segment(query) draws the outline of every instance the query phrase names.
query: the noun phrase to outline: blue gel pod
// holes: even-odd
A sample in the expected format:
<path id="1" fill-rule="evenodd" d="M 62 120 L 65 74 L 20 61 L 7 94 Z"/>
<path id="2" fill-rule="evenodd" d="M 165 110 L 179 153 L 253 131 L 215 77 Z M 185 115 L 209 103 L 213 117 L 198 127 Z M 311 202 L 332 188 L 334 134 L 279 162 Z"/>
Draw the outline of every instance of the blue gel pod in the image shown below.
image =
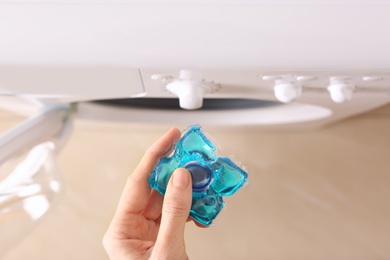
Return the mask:
<path id="1" fill-rule="evenodd" d="M 216 156 L 216 148 L 212 142 L 203 134 L 202 128 L 198 125 L 193 125 L 186 131 L 182 137 L 176 144 L 174 152 L 171 157 L 162 158 L 154 170 L 149 178 L 149 183 L 151 187 L 159 192 L 163 195 L 165 194 L 167 185 L 174 170 L 178 168 L 185 168 L 191 173 L 192 181 L 192 191 L 193 198 L 190 213 L 190 217 L 199 223 L 208 227 L 221 211 L 225 204 L 222 197 L 225 196 L 230 196 L 236 192 L 247 180 L 248 176 L 246 172 L 227 157 L 220 157 Z"/>

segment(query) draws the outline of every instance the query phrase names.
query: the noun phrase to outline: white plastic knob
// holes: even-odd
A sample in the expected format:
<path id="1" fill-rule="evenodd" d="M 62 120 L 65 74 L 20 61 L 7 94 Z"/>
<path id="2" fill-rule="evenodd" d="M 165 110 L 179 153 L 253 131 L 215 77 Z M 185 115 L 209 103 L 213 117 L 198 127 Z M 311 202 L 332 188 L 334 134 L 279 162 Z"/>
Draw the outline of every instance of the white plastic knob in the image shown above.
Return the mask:
<path id="1" fill-rule="evenodd" d="M 341 83 L 334 83 L 329 86 L 327 88 L 330 94 L 332 100 L 336 103 L 342 103 L 347 101 L 351 99 L 355 88 L 352 84 L 348 83 L 344 83 L 340 82 Z"/>
<path id="2" fill-rule="evenodd" d="M 179 81 L 175 81 L 170 83 L 166 86 L 167 90 L 179 97 L 179 103 L 181 108 L 189 110 L 193 110 L 201 108 L 203 104 L 203 96 L 205 95 L 205 91 L 204 87 L 200 84 L 196 82 L 188 80 L 183 80 Z"/>
<path id="3" fill-rule="evenodd" d="M 179 79 L 182 80 L 199 80 L 201 77 L 201 73 L 197 71 L 193 70 L 180 70 Z"/>
<path id="4" fill-rule="evenodd" d="M 283 82 L 281 83 L 276 83 L 274 87 L 274 92 L 275 96 L 280 102 L 287 103 L 291 102 L 301 95 L 302 91 L 302 87 L 299 84 L 287 82 Z"/>

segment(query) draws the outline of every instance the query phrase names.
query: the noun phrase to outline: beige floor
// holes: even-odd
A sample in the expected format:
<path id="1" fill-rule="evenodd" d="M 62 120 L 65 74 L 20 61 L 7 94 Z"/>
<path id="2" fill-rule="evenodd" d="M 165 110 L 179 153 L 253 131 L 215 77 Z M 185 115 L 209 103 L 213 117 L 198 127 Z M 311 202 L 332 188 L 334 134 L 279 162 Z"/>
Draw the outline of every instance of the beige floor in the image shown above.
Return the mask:
<path id="1" fill-rule="evenodd" d="M 192 224 L 188 226 L 186 234 L 190 259 L 357 259 L 390 259 L 390 105 L 369 113 L 314 132 L 268 132 L 241 127 L 229 129 L 221 128 L 207 128 L 207 132 L 217 140 L 226 155 L 232 154 L 246 166 L 250 174 L 249 185 L 227 200 L 227 209 L 220 215 L 213 228 L 199 229 Z M 59 158 L 60 165 L 67 185 L 67 190 L 60 204 L 16 247 L 3 259 L 8 260 L 31 259 L 78 259 L 83 260 L 108 259 L 101 245 L 101 238 L 111 218 L 124 183 L 146 148 L 166 130 L 166 126 L 125 125 L 90 122 L 77 122 L 73 136 Z M 18 121 L 12 115 L 0 113 L 0 132 Z"/>

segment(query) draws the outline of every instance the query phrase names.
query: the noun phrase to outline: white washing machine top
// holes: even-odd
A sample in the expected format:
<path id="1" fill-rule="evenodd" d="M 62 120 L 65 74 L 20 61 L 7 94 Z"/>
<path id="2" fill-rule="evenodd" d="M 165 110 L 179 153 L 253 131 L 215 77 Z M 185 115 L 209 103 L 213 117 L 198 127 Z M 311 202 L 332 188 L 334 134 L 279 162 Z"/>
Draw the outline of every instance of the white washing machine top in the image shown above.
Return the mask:
<path id="1" fill-rule="evenodd" d="M 208 105 L 214 99 L 226 99 L 223 109 L 187 111 L 129 106 L 121 108 L 99 104 L 84 103 L 79 105 L 79 117 L 108 118 L 129 122 L 196 123 L 269 125 L 287 125 L 315 120 L 315 125 L 319 126 L 370 110 L 389 102 L 390 47 L 390 36 L 385 33 L 390 22 L 390 3 L 386 1 L 335 1 L 283 0 L 275 1 L 257 0 L 200 1 L 72 0 L 38 1 L 20 0 L 14 1 L 0 0 L 0 94 L 4 97 L 1 105 L 16 108 L 8 102 L 13 97 L 45 104 L 57 104 L 86 101 L 134 98 L 143 97 L 142 102 L 149 103 L 151 99 L 177 98 L 177 93 L 166 79 L 180 79 L 180 72 L 188 69 L 198 76 L 193 80 L 212 84 L 216 88 L 200 94 Z M 230 107 L 232 100 L 247 102 L 251 100 L 282 101 L 278 106 L 240 107 Z M 189 109 L 201 107 L 200 98 L 192 99 L 189 95 L 186 102 L 192 102 Z M 342 104 L 333 103 L 349 100 Z M 111 113 L 115 116 L 103 116 Z"/>

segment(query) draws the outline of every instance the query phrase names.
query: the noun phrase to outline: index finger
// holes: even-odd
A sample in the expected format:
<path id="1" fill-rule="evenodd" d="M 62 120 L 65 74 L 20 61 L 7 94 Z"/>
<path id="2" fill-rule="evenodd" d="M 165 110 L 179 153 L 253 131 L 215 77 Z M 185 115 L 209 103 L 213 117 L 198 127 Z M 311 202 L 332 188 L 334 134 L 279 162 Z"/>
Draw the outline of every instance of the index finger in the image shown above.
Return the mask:
<path id="1" fill-rule="evenodd" d="M 137 213 L 137 214 L 141 213 L 148 203 L 150 192 L 150 187 L 148 182 L 148 178 L 156 163 L 166 151 L 173 147 L 175 141 L 179 138 L 181 133 L 179 129 L 175 128 L 172 128 L 155 142 L 146 152 L 138 165 L 128 179 L 118 205 L 117 214 L 121 215 L 126 214 Z"/>

